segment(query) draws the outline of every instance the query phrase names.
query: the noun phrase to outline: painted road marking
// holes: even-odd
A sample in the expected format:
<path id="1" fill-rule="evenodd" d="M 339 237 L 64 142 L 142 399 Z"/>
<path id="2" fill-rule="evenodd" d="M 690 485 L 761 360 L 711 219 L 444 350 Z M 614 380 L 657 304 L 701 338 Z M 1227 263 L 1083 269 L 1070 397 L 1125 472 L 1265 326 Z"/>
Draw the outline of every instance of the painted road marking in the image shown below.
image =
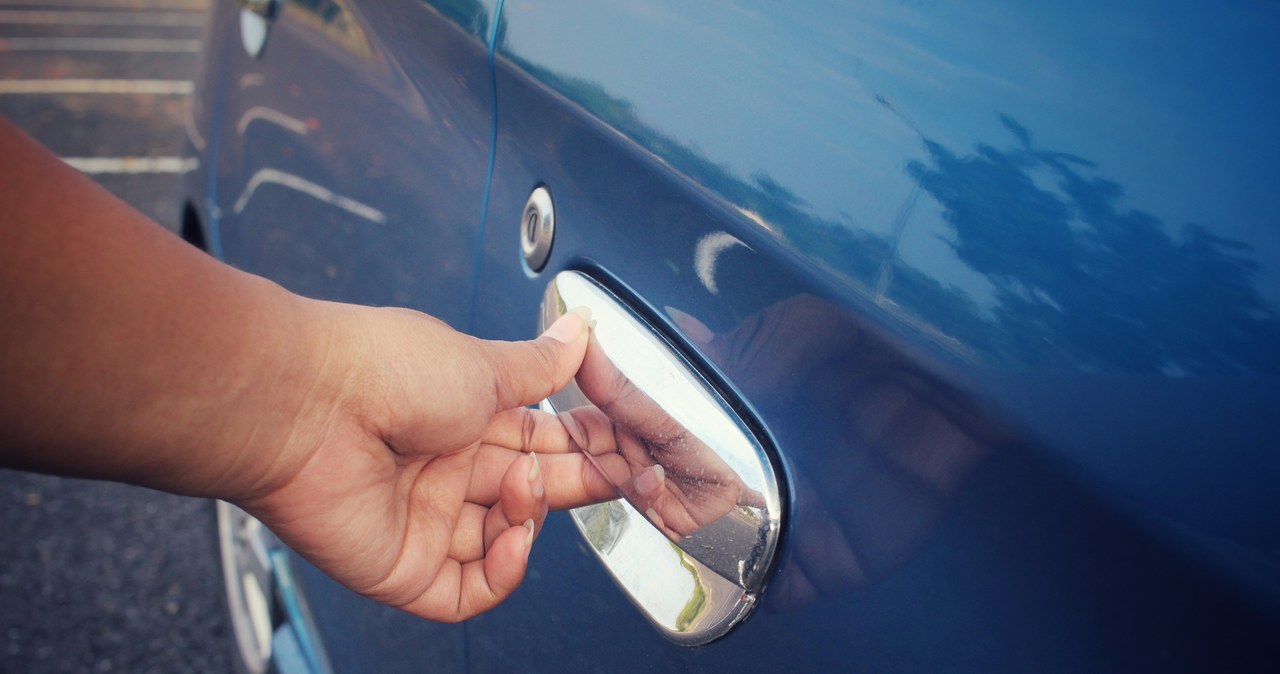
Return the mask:
<path id="1" fill-rule="evenodd" d="M 110 8 L 129 10 L 149 9 L 153 11 L 157 9 L 199 12 L 205 11 L 209 3 L 205 0 L 58 0 L 57 5 L 64 8 L 76 8 L 94 10 Z M 28 6 L 39 3 L 34 0 L 0 0 L 0 6 Z"/>
<path id="2" fill-rule="evenodd" d="M 198 27 L 203 25 L 204 19 L 203 15 L 187 12 L 152 12 L 33 10 L 0 10 L 0 24 L 47 25 L 116 26 L 169 26 Z"/>
<path id="3" fill-rule="evenodd" d="M 198 166 L 197 158 L 175 157 L 61 157 L 62 161 L 87 174 L 137 174 L 160 173 L 174 174 L 192 171 Z"/>
<path id="4" fill-rule="evenodd" d="M 25 38 L 0 38 L 0 52 L 11 51 L 90 51 L 113 52 L 163 53 L 199 53 L 201 49 L 201 41 L 197 39 L 110 38 L 50 37 L 27 37 Z"/>
<path id="5" fill-rule="evenodd" d="M 177 80 L 133 80 L 111 79 L 34 79 L 32 80 L 0 80 L 0 94 L 141 94 L 164 95 L 189 95 L 194 91 L 193 81 Z"/>

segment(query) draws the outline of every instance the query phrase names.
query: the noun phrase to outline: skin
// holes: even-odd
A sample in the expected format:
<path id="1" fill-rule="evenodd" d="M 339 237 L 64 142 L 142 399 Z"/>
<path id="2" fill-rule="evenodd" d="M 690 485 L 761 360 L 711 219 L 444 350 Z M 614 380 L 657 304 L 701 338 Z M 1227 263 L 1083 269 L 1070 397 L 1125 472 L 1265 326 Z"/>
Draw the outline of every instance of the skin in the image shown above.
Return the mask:
<path id="1" fill-rule="evenodd" d="M 119 201 L 0 118 L 0 258 L 0 463 L 10 467 L 121 481 L 182 494 L 228 499 L 260 519 L 297 552 L 355 591 L 429 619 L 459 621 L 490 609 L 516 589 L 524 577 L 531 546 L 547 512 L 613 498 L 613 490 L 581 453 L 571 452 L 570 436 L 556 418 L 525 408 L 564 386 L 579 368 L 589 341 L 586 318 L 570 312 L 535 341 L 512 343 L 478 340 L 416 311 L 335 304 L 304 298 L 206 256 Z"/>

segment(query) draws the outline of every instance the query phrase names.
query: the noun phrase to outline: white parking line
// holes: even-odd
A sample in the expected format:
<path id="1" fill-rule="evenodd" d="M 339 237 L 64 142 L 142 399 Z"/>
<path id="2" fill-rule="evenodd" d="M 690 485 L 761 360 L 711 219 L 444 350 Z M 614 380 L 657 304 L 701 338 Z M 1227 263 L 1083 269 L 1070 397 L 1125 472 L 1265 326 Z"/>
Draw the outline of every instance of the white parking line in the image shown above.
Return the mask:
<path id="1" fill-rule="evenodd" d="M 174 157 L 61 157 L 64 162 L 86 174 L 133 174 L 166 173 L 173 174 L 189 172 L 198 167 L 197 158 Z"/>
<path id="2" fill-rule="evenodd" d="M 137 12 L 113 11 L 23 10 L 0 10 L 0 24 L 110 26 L 166 26 L 198 27 L 203 25 L 205 19 L 202 15 L 189 12 Z"/>
<path id="3" fill-rule="evenodd" d="M 198 53 L 201 49 L 201 41 L 196 39 L 109 38 L 51 37 L 20 37 L 18 38 L 0 38 L 0 52 L 11 51 L 90 51 L 113 52 L 165 53 Z"/>
<path id="4" fill-rule="evenodd" d="M 7 94 L 141 94 L 164 95 L 190 95 L 194 89 L 194 82 L 181 80 L 132 80 L 110 79 L 35 79 L 31 80 L 0 80 L 0 95 Z"/>
<path id="5" fill-rule="evenodd" d="M 201 12 L 207 10 L 208 0 L 148 0 L 141 4 L 138 0 L 58 0 L 56 4 L 61 7 L 94 10 L 108 9 L 137 10 L 143 3 L 150 9 L 176 10 L 181 11 Z M 0 0 L 0 6 L 13 6 L 28 7 L 34 4 L 40 4 L 42 0 Z"/>

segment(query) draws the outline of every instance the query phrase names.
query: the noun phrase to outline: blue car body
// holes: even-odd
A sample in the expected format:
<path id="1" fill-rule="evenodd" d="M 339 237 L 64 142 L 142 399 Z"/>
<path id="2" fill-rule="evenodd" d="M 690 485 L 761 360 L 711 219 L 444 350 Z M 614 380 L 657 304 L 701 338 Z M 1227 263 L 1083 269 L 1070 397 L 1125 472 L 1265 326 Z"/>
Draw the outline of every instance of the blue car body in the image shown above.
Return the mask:
<path id="1" fill-rule="evenodd" d="M 217 1 L 188 137 L 201 166 L 187 177 L 188 233 L 224 259 L 311 297 L 421 309 L 482 338 L 529 339 L 547 281 L 559 270 L 580 270 L 607 286 L 687 354 L 767 440 L 783 482 L 786 509 L 781 546 L 759 609 L 724 639 L 692 650 L 665 641 L 627 601 L 563 515 L 549 518 L 523 587 L 500 608 L 459 627 L 428 623 L 354 596 L 300 561 L 298 578 L 335 671 L 643 671 L 702 670 L 1030 671 L 1269 670 L 1280 658 L 1280 139 L 1280 6 L 1269 2 L 719 2 L 653 0 L 293 0 L 278 10 L 258 59 L 240 46 L 238 6 Z M 546 270 L 532 272 L 519 253 L 519 221 L 527 196 L 540 184 L 553 193 L 558 230 Z"/>

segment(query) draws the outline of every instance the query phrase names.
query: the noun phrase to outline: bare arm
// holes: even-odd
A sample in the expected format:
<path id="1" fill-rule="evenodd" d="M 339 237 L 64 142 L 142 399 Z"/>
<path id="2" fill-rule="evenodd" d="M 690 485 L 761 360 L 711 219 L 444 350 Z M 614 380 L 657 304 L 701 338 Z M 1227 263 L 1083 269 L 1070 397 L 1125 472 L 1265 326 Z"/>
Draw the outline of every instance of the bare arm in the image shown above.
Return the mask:
<path id="1" fill-rule="evenodd" d="M 580 455 L 567 453 L 567 436 L 560 425 L 524 408 L 567 383 L 579 366 L 586 346 L 586 322 L 569 315 L 535 342 L 503 343 L 474 340 L 421 313 L 312 301 L 205 256 L 116 199 L 0 118 L 0 465 L 128 482 L 180 493 L 232 499 L 264 519 L 283 539 L 352 588 L 429 618 L 460 619 L 487 609 L 519 585 L 534 527 L 539 528 L 548 504 L 564 507 L 608 497 L 608 490 Z M 523 452 L 548 452 L 540 467 Z"/>
<path id="2" fill-rule="evenodd" d="M 129 481 L 188 494 L 235 495 L 271 485 L 239 484 L 238 475 L 270 473 L 253 465 L 266 456 L 246 451 L 254 433 L 282 426 L 302 405 L 295 391 L 308 389 L 309 362 L 332 336 L 326 323 L 305 327 L 309 306 L 273 284 L 216 262 L 168 233 L 53 156 L 4 120 L 0 120 L 0 218 L 5 250 L 0 275 L 0 419 L 8 463 L 42 470 Z M 278 374 L 276 381 L 262 381 L 254 375 L 268 368 Z M 262 437 L 262 443 L 280 444 L 277 438 Z"/>

